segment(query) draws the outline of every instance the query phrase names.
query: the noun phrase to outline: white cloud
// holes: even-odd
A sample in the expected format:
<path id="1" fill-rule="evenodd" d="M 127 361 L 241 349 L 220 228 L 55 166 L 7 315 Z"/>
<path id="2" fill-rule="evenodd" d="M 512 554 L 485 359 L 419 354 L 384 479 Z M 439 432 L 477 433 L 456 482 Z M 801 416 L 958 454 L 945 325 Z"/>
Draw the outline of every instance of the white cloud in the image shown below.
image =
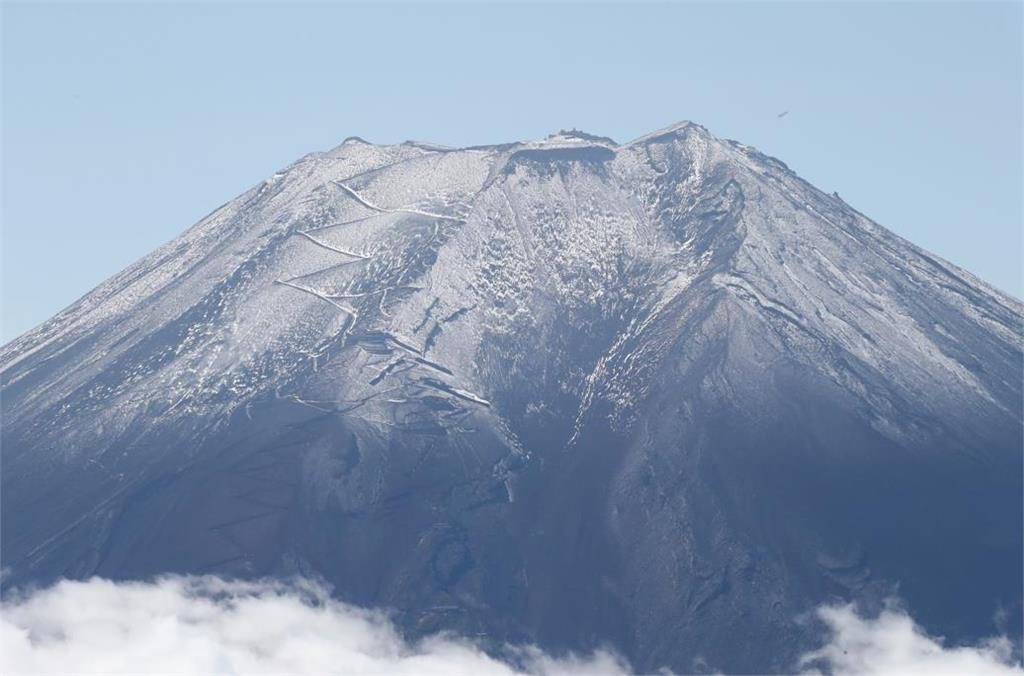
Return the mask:
<path id="1" fill-rule="evenodd" d="M 831 639 L 825 646 L 802 657 L 801 668 L 821 667 L 830 673 L 841 674 L 875 675 L 889 674 L 907 676 L 918 674 L 932 676 L 980 676 L 1024 673 L 1019 664 L 1013 664 L 1012 645 L 1006 637 L 994 638 L 975 646 L 946 647 L 941 638 L 928 636 L 895 602 L 875 618 L 860 617 L 853 605 L 823 606 L 816 613 L 831 631 Z"/>
<path id="2" fill-rule="evenodd" d="M 471 642 L 441 635 L 414 643 L 404 641 L 383 613 L 359 609 L 331 600 L 323 589 L 309 582 L 237 582 L 208 577 L 166 577 L 153 582 L 113 582 L 97 578 L 83 582 L 63 581 L 52 587 L 4 600 L 0 611 L 0 670 L 5 674 L 167 674 L 445 674 L 502 675 L 519 673 L 513 666 L 488 656 Z M 534 674 L 620 674 L 628 671 L 623 661 L 602 650 L 589 657 L 554 658 L 533 647 L 511 649 L 520 668 Z"/>
<path id="3" fill-rule="evenodd" d="M 0 671 L 4 674 L 403 674 L 462 674 L 503 676 L 518 673 L 583 675 L 628 673 L 628 664 L 604 650 L 587 657 L 553 657 L 532 646 L 507 648 L 516 666 L 489 656 L 471 641 L 444 635 L 407 643 L 383 613 L 356 608 L 331 600 L 325 589 L 309 581 L 275 582 L 244 582 L 207 577 L 165 577 L 152 582 L 114 582 L 97 578 L 83 582 L 66 581 L 28 594 L 12 594 L 0 604 Z M 826 645 L 803 656 L 798 668 L 838 674 L 961 675 L 1024 674 L 1019 665 L 1013 665 L 1012 646 L 1006 638 L 991 639 L 977 646 L 946 647 L 941 639 L 928 636 L 895 604 L 874 618 L 861 617 L 852 605 L 822 606 L 816 613 L 832 634 Z"/>

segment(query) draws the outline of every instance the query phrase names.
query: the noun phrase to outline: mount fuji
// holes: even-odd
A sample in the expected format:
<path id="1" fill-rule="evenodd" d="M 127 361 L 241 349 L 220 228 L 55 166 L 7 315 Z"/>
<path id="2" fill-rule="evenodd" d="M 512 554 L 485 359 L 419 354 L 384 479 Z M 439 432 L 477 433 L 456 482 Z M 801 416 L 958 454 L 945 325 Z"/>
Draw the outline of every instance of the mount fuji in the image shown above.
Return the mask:
<path id="1" fill-rule="evenodd" d="M 1022 630 L 1022 303 L 900 238 L 752 147 L 715 137 L 698 124 L 681 123 L 624 144 L 573 130 L 535 141 L 456 149 L 422 143 L 375 145 L 353 137 L 327 152 L 309 154 L 235 199 L 0 351 L 2 382 L 2 547 L 5 588 L 76 578 L 144 579 L 164 573 L 213 574 L 233 578 L 315 576 L 347 603 L 392 609 L 402 630 L 416 637 L 446 630 L 496 643 L 530 642 L 557 651 L 613 646 L 638 670 L 786 671 L 817 638 L 807 611 L 835 599 L 876 607 L 892 595 L 903 599 L 928 631 L 961 642 Z"/>

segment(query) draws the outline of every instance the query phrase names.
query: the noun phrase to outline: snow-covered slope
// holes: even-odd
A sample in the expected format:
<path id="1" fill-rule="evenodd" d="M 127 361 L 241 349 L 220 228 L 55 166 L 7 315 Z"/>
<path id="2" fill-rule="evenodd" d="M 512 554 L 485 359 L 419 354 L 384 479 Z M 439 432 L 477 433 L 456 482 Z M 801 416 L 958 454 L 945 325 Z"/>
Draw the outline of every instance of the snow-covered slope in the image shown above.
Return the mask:
<path id="1" fill-rule="evenodd" d="M 411 632 L 443 628 L 580 649 L 610 641 L 642 668 L 783 668 L 810 631 L 796 616 L 831 595 L 871 601 L 898 588 L 933 630 L 964 639 L 989 633 L 996 613 L 1021 626 L 1021 303 L 908 243 L 747 145 L 717 139 L 700 126 L 684 122 L 625 144 L 573 130 L 538 141 L 454 150 L 422 143 L 376 146 L 352 137 L 330 152 L 310 154 L 231 202 L 0 352 L 3 386 L 3 564 L 12 583 L 70 575 L 144 576 L 167 570 L 246 575 L 302 573 L 321 575 L 348 601 L 395 607 Z M 736 630 L 753 637 L 743 648 L 733 645 Z"/>

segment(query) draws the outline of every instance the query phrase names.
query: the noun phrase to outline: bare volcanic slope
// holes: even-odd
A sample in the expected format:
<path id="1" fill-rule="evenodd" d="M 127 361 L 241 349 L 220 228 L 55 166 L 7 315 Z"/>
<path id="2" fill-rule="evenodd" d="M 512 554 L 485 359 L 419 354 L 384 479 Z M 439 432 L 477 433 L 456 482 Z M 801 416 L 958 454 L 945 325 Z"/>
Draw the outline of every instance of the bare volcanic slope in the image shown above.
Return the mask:
<path id="1" fill-rule="evenodd" d="M 495 641 L 534 641 L 552 650 L 614 645 L 639 669 L 786 670 L 815 632 L 799 615 L 830 598 L 874 603 L 892 593 L 902 597 L 927 629 L 956 641 L 1021 630 L 1022 515 L 1022 304 L 885 230 L 840 200 L 804 182 L 779 161 L 686 122 L 624 144 L 578 132 L 563 132 L 542 141 L 458 149 L 415 143 L 379 147 L 352 137 L 330 152 L 310 154 L 229 203 L 33 331 L 2 348 L 2 552 L 6 586 L 93 575 L 137 579 L 163 572 L 320 576 L 347 602 L 392 608 L 411 635 L 446 629 Z"/>

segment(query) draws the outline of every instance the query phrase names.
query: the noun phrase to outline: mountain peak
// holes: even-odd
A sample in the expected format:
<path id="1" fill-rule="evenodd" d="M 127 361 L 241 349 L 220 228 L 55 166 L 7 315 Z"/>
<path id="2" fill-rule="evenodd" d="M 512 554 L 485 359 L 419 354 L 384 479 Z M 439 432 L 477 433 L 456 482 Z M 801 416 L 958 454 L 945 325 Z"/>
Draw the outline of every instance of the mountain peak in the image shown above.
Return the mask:
<path id="1" fill-rule="evenodd" d="M 591 133 L 583 130 L 574 128 L 560 130 L 538 141 L 523 140 L 498 144 L 491 144 L 457 148 L 431 142 L 408 140 L 399 145 L 441 152 L 457 150 L 484 149 L 502 150 L 518 146 L 561 145 L 600 145 L 613 149 L 620 147 L 619 143 L 610 137 Z M 634 139 L 625 145 L 639 144 L 659 138 L 696 133 L 711 139 L 717 139 L 704 127 L 696 123 L 684 120 Z M 388 146 L 372 143 L 359 136 L 352 135 L 347 138 L 334 149 L 339 150 L 346 146 L 359 145 L 383 147 Z"/>
<path id="2" fill-rule="evenodd" d="M 316 574 L 348 602 L 394 607 L 412 635 L 448 630 L 487 636 L 499 647 L 528 635 L 544 645 L 579 651 L 606 642 L 627 654 L 637 671 L 691 671 L 700 660 L 723 672 L 781 671 L 813 631 L 799 616 L 832 597 L 871 604 L 898 587 L 933 635 L 990 636 L 995 608 L 1019 608 L 1021 593 L 1021 386 L 1020 303 L 901 239 L 764 156 L 684 121 L 623 144 L 575 129 L 520 143 L 453 150 L 419 142 L 376 146 L 353 136 L 333 151 L 315 154 L 247 191 L 34 330 L 0 349 L 4 584 L 34 583 L 60 576 L 146 578 L 172 571 L 243 577 Z"/>
<path id="3" fill-rule="evenodd" d="M 679 136 L 683 136 L 691 133 L 699 135 L 708 139 L 718 139 L 703 126 L 689 120 L 684 120 L 643 135 L 627 143 L 626 145 L 636 145 L 668 137 Z"/>

